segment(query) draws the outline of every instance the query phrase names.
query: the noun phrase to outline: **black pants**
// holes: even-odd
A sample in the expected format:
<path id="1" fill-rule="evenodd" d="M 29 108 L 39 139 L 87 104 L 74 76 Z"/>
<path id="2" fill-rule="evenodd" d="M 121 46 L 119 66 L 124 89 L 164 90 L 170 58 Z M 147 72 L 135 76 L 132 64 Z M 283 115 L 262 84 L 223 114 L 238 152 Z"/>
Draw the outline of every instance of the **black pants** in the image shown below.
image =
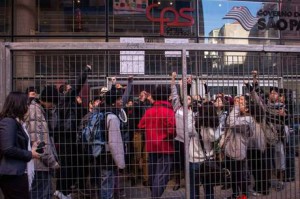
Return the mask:
<path id="1" fill-rule="evenodd" d="M 29 188 L 28 183 L 28 179 L 27 174 L 24 174 L 20 176 L 14 175 L 10 176 L 8 175 L 4 175 L 0 176 L 0 187 L 2 190 L 5 199 L 30 199 Z"/>
<path id="2" fill-rule="evenodd" d="M 226 156 L 226 168 L 228 168 L 231 172 L 231 183 L 233 195 L 235 197 L 241 194 L 247 195 L 248 187 L 247 168 L 247 164 L 246 160 L 236 160 L 229 158 L 231 157 Z"/>
<path id="3" fill-rule="evenodd" d="M 182 171 L 184 171 L 185 158 L 184 143 L 177 140 L 176 139 L 174 143 L 175 149 L 174 160 L 174 171 L 176 183 L 180 184 L 180 180 L 182 176 L 181 175 Z"/>
<path id="4" fill-rule="evenodd" d="M 249 169 L 254 178 L 255 182 L 254 190 L 259 193 L 266 195 L 269 193 L 270 184 L 269 180 L 271 179 L 271 167 L 270 163 L 272 163 L 267 159 L 267 155 L 268 151 L 262 152 L 258 150 L 253 149 L 248 151 L 247 153 Z"/>
<path id="5" fill-rule="evenodd" d="M 59 157 L 61 165 L 60 169 L 57 173 L 57 182 L 56 189 L 61 191 L 66 195 L 70 193 L 71 191 L 71 186 L 72 186 L 76 185 L 78 189 L 84 189 L 85 187 L 85 181 L 87 180 L 88 174 L 88 158 L 84 151 L 84 150 L 81 144 L 73 143 L 70 141 L 66 143 L 60 144 L 59 151 Z"/>

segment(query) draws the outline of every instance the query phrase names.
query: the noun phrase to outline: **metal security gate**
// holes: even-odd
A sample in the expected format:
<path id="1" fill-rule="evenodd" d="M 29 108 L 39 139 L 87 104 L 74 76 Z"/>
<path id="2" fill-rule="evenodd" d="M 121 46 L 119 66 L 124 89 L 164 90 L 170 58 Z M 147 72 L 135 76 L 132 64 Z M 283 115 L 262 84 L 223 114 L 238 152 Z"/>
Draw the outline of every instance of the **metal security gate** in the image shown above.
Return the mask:
<path id="1" fill-rule="evenodd" d="M 90 110 L 97 100 L 104 100 L 105 92 L 111 88 L 116 77 L 116 87 L 124 92 L 129 87 L 128 78 L 133 75 L 131 90 L 128 100 L 123 104 L 129 121 L 134 123 L 125 126 L 122 131 L 126 168 L 115 172 L 113 193 L 115 198 L 151 198 L 149 168 L 149 152 L 145 151 L 146 140 L 144 130 L 138 129 L 135 122 L 139 122 L 142 116 L 130 116 L 134 108 L 144 108 L 138 103 L 144 95 L 148 96 L 156 92 L 156 85 L 164 85 L 170 88 L 173 71 L 177 73 L 175 81 L 179 95 L 182 99 L 183 117 L 183 131 L 188 132 L 188 104 L 187 100 L 188 93 L 193 99 L 193 107 L 196 112 L 206 101 L 217 102 L 220 97 L 225 100 L 228 113 L 233 109 L 236 96 L 246 95 L 250 92 L 244 83 L 253 81 L 253 71 L 257 71 L 260 90 L 267 99 L 269 94 L 273 87 L 278 88 L 280 97 L 285 97 L 285 105 L 290 119 L 286 126 L 290 129 L 288 137 L 283 138 L 281 164 L 279 168 L 274 156 L 255 156 L 251 153 L 247 157 L 247 179 L 247 190 L 248 198 L 256 196 L 260 198 L 299 198 L 299 150 L 300 72 L 299 47 L 293 46 L 233 45 L 185 44 L 180 45 L 172 44 L 150 44 L 90 43 L 22 43 L 2 43 L 0 50 L 1 95 L 0 106 L 2 107 L 6 96 L 11 91 L 24 91 L 29 88 L 40 95 L 46 85 L 54 85 L 62 96 L 68 86 L 72 84 L 72 89 L 79 88 L 74 99 L 76 102 L 75 119 L 76 126 L 75 130 L 69 130 L 58 128 L 49 132 L 54 139 L 58 152 L 61 168 L 54 173 L 52 193 L 57 190 L 66 195 L 71 194 L 71 198 L 101 198 L 99 169 L 101 165 L 91 163 L 91 159 L 83 148 L 77 137 L 82 131 L 80 125 L 82 119 Z M 180 145 L 184 149 L 176 148 L 172 158 L 170 172 L 160 174 L 170 178 L 161 198 L 192 198 L 190 180 L 196 176 L 191 174 L 191 149 L 191 132 L 184 135 L 185 142 Z M 224 198 L 230 196 L 234 190 L 226 183 L 214 187 L 214 198 Z M 268 192 L 263 195 L 258 195 L 256 183 L 267 179 Z M 86 65 L 92 65 L 92 70 L 87 73 L 87 80 L 77 82 L 78 78 L 86 69 Z M 274 158 L 270 165 L 263 170 L 256 167 L 259 162 Z M 205 197 L 204 185 L 198 186 L 200 198 Z M 57 105 L 60 111 L 64 112 L 71 107 Z M 175 134 L 167 140 L 174 143 Z M 270 172 L 267 178 L 260 176 Z M 60 118 L 59 125 L 62 125 L 64 119 Z"/>

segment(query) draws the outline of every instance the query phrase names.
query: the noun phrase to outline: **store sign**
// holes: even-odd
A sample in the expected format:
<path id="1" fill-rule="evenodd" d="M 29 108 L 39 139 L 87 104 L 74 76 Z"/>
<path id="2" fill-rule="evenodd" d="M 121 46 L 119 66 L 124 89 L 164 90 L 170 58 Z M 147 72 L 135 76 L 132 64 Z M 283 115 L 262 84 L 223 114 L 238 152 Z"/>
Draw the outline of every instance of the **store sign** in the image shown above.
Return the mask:
<path id="1" fill-rule="evenodd" d="M 235 6 L 222 18 L 225 19 L 233 19 L 238 21 L 245 30 L 249 31 L 257 24 L 258 26 L 258 30 L 267 30 L 271 29 L 283 31 L 286 30 L 295 31 L 299 31 L 300 29 L 300 20 L 294 19 L 300 17 L 300 12 L 283 11 L 265 10 L 262 9 L 257 12 L 257 17 L 252 16 L 248 8 L 244 6 Z"/>
<path id="2" fill-rule="evenodd" d="M 260 10 L 256 15 L 263 18 L 259 18 L 258 23 L 258 29 L 261 30 L 267 30 L 271 28 L 277 30 L 283 31 L 286 30 L 295 31 L 299 31 L 300 29 L 300 20 L 294 19 L 300 17 L 300 12 L 282 11 L 272 11 Z M 280 17 L 280 19 L 276 20 L 277 17 Z M 266 17 L 268 17 L 268 20 L 266 20 Z"/>
<path id="3" fill-rule="evenodd" d="M 159 7 L 161 5 L 157 4 L 153 4 L 149 6 L 148 6 L 146 10 L 146 16 L 149 21 L 154 22 L 159 22 L 160 24 L 160 35 L 165 35 L 165 27 L 169 28 L 172 27 L 192 27 L 190 26 L 194 25 L 194 20 L 193 16 L 190 15 L 185 13 L 186 12 L 191 12 L 195 10 L 192 8 L 181 8 L 179 11 L 179 12 L 172 7 L 167 7 L 163 8 L 160 12 L 160 17 L 156 18 L 152 16 L 151 12 L 155 7 Z M 168 12 L 172 12 L 174 15 L 173 19 L 168 18 L 170 17 L 165 17 L 165 14 Z M 180 18 L 185 19 L 185 21 L 183 22 L 179 22 Z"/>

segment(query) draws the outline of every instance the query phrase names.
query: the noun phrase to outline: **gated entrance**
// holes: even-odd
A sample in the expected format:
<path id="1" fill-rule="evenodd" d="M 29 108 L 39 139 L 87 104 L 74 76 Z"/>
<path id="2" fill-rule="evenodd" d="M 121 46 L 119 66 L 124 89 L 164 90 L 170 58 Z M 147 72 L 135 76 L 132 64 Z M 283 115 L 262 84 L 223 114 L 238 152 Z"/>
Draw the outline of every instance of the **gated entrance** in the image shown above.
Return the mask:
<path id="1" fill-rule="evenodd" d="M 73 85 L 72 90 L 80 86 L 80 92 L 76 94 L 82 101 L 76 101 L 76 120 L 78 125 L 88 110 L 89 103 L 100 96 L 105 97 L 102 89 L 106 87 L 109 91 L 113 83 L 113 79 L 116 78 L 117 87 L 124 91 L 129 88 L 128 77 L 133 76 L 131 91 L 129 98 L 137 108 L 142 108 L 138 102 L 141 91 L 145 91 L 149 94 L 154 93 L 157 85 L 165 85 L 170 88 L 172 72 L 177 72 L 176 80 L 177 90 L 182 98 L 183 116 L 183 131 L 188 132 L 188 103 L 186 99 L 188 94 L 197 102 L 195 112 L 207 101 L 215 102 L 221 94 L 228 104 L 228 113 L 233 109 L 236 96 L 249 95 L 250 91 L 246 86 L 246 82 L 253 83 L 253 71 L 257 71 L 257 77 L 261 96 L 267 101 L 270 92 L 275 86 L 281 98 L 285 97 L 283 104 L 288 118 L 285 124 L 288 133 L 283 136 L 278 150 L 274 145 L 266 147 L 272 152 L 270 156 L 254 156 L 248 155 L 245 160 L 246 172 L 247 177 L 240 180 L 246 180 L 248 198 L 258 194 L 260 198 L 299 198 L 299 159 L 297 155 L 299 135 L 300 85 L 299 46 L 231 45 L 191 44 L 153 44 L 87 43 L 25 43 L 2 43 L 0 50 L 1 97 L 0 106 L 2 107 L 6 96 L 11 91 L 24 91 L 29 87 L 33 87 L 38 94 L 48 85 L 54 85 L 58 90 L 67 85 Z M 147 171 L 150 152 L 143 149 L 144 140 L 143 136 L 144 132 L 134 126 L 127 125 L 123 133 L 130 136 L 123 141 L 125 153 L 126 169 L 119 170 L 115 178 L 115 198 L 125 197 L 130 198 L 151 198 L 150 183 Z M 98 168 L 94 166 L 89 158 L 79 159 L 88 155 L 77 148 L 66 153 L 59 152 L 61 167 L 65 172 L 73 170 L 67 177 L 59 172 L 55 177 L 56 185 L 53 190 L 58 190 L 65 194 L 72 194 L 72 197 L 87 198 L 100 198 L 99 185 L 96 181 Z M 191 140 L 194 135 L 190 133 L 184 133 L 183 149 L 176 148 L 174 154 L 170 173 L 162 173 L 171 177 L 162 197 L 169 198 L 192 198 L 190 190 L 195 188 L 191 186 L 191 179 L 196 177 L 195 171 L 191 171 L 192 166 L 204 160 L 193 162 L 190 157 L 194 155 L 191 151 Z M 224 198 L 230 196 L 233 192 L 232 186 L 240 182 L 233 183 L 227 182 L 214 188 L 214 198 Z M 77 77 L 84 69 L 86 65 L 91 65 L 92 69 L 87 75 L 87 80 L 78 84 Z M 60 139 L 54 139 L 57 146 L 80 145 L 76 140 L 64 140 L 62 144 Z M 266 161 L 272 159 L 262 173 L 262 168 L 255 167 L 258 163 Z M 68 190 L 64 190 L 58 181 L 70 180 Z M 58 133 L 67 137 L 69 132 L 58 129 L 50 135 L 54 137 Z M 259 193 L 259 188 L 263 188 L 262 181 L 267 181 L 268 189 L 265 193 Z M 204 197 L 203 186 L 197 186 L 200 191 L 200 198 Z M 127 100 L 124 104 L 124 110 L 131 110 L 131 106 L 126 107 Z M 72 156 L 70 161 L 61 161 L 67 156 Z M 175 137 L 171 137 L 167 140 L 173 143 Z M 138 120 L 142 118 L 130 118 L 127 111 L 128 119 Z M 80 129 L 76 127 L 76 134 L 81 133 Z M 248 153 L 254 153 L 250 147 Z M 281 165 L 275 162 L 281 159 Z M 212 145 L 220 140 L 213 140 Z M 266 153 L 264 149 L 258 153 Z M 229 185 L 229 189 L 222 190 Z M 57 107 L 63 110 L 65 107 Z M 179 150 L 183 152 L 180 156 Z M 180 181 L 177 180 L 180 175 Z"/>

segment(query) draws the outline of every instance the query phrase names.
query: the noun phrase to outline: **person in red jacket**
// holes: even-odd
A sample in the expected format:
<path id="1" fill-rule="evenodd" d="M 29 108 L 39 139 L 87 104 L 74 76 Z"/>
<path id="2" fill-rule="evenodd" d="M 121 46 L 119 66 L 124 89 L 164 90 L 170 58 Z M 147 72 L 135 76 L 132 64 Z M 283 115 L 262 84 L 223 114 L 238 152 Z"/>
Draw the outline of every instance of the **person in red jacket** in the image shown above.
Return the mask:
<path id="1" fill-rule="evenodd" d="M 149 175 L 149 180 L 152 198 L 156 198 L 160 197 L 163 193 L 170 178 L 171 168 L 173 163 L 174 149 L 174 145 L 173 141 L 175 136 L 175 116 L 172 105 L 168 100 L 169 96 L 171 92 L 169 88 L 163 85 L 158 85 L 155 90 L 152 96 L 155 101 L 152 107 L 146 110 L 144 115 L 138 124 L 138 128 L 145 129 L 145 135 L 146 151 L 149 155 L 148 169 Z"/>

